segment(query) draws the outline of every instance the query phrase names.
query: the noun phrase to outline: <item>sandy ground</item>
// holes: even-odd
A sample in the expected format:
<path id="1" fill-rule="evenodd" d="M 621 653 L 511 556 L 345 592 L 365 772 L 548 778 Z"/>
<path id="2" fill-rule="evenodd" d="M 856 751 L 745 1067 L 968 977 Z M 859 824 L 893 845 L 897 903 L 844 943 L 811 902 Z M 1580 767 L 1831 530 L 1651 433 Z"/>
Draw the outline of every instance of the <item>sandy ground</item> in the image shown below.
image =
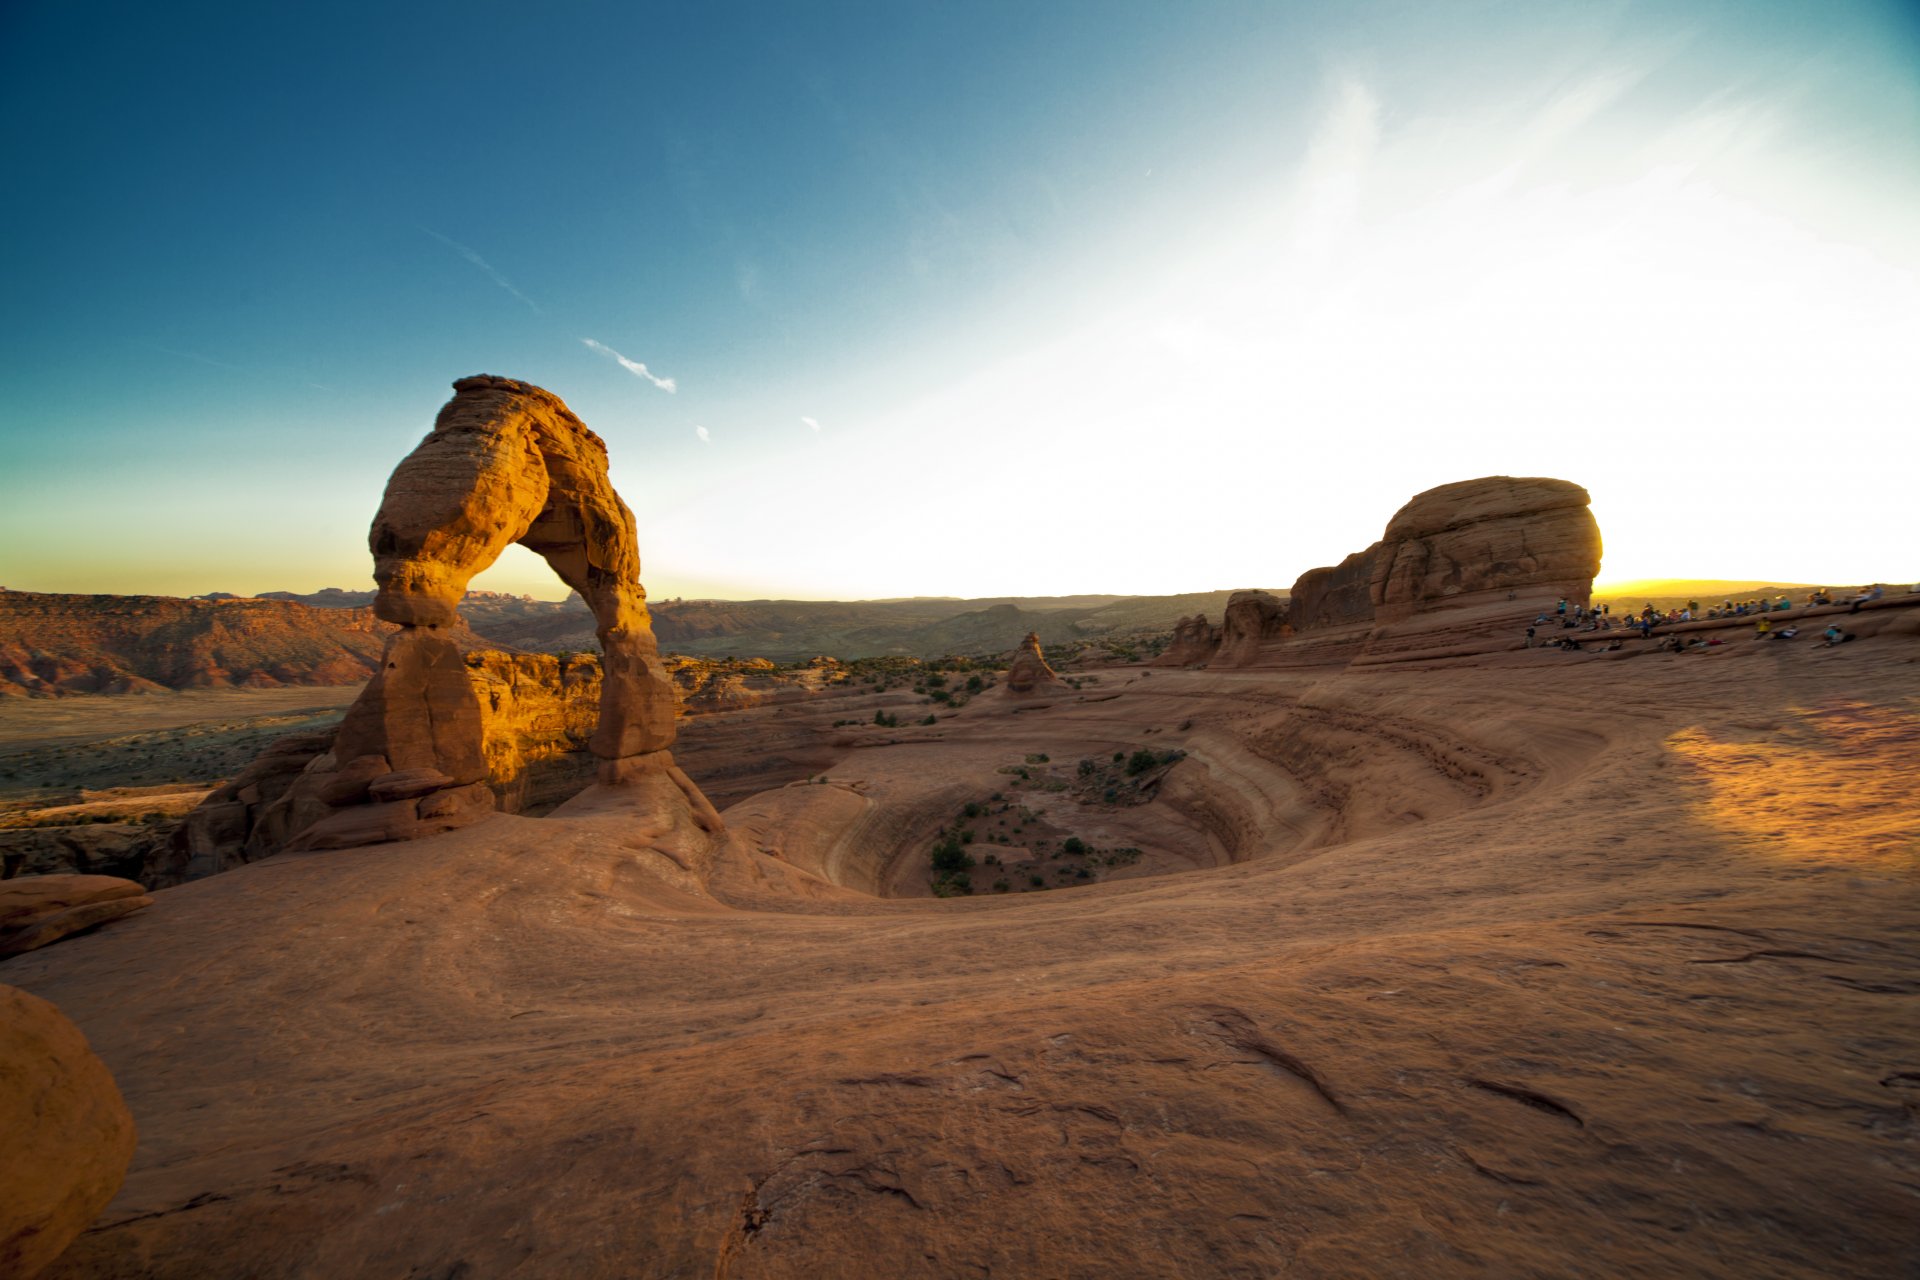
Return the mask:
<path id="1" fill-rule="evenodd" d="M 1780 645 L 1592 662 L 1533 651 L 1426 669 L 1125 673 L 1047 707 L 986 698 L 926 729 L 780 737 L 807 780 L 739 800 L 706 883 L 660 854 L 647 820 L 589 806 L 544 819 L 508 817 L 413 845 L 277 858 L 157 895 L 154 908 L 88 936 L 0 964 L 0 979 L 57 1002 L 113 1068 L 141 1129 L 141 1146 L 122 1194 L 51 1276 L 1578 1276 L 1874 1277 L 1920 1273 L 1920 641 L 1890 636 L 1823 652 Z M 1011 760 L 1042 751 L 1059 763 L 1149 744 L 1186 751 L 1147 806 L 1056 815 L 1148 846 L 1156 873 L 1024 894 L 900 898 L 931 836 Z"/>

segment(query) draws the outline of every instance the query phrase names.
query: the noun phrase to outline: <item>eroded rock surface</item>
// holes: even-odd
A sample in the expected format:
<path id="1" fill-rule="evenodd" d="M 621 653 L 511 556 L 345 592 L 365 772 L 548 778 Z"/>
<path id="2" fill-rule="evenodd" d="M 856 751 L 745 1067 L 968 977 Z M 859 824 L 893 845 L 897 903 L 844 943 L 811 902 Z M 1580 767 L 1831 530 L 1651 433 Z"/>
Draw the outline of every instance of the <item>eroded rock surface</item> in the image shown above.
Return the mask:
<path id="1" fill-rule="evenodd" d="M 1209 624 L 1204 614 L 1196 614 L 1191 617 L 1183 617 L 1177 622 L 1170 645 L 1151 665 L 1166 667 L 1183 667 L 1203 665 L 1212 659 L 1221 642 L 1221 629 Z"/>
<path id="2" fill-rule="evenodd" d="M 1015 652 L 1007 670 L 1006 689 L 1011 696 L 1029 695 L 1066 687 L 1045 660 L 1037 635 L 1030 632 L 1024 638 Z"/>
<path id="3" fill-rule="evenodd" d="M 1389 622 L 1474 593 L 1547 590 L 1585 604 L 1601 560 L 1601 537 L 1584 487 L 1560 479 L 1489 477 L 1440 486 L 1414 497 L 1392 518 L 1372 560 L 1369 595 L 1378 619 Z"/>
<path id="4" fill-rule="evenodd" d="M 0 957 L 27 952 L 147 907 L 153 902 L 139 883 L 110 876 L 52 874 L 20 876 L 0 881 Z"/>
<path id="5" fill-rule="evenodd" d="M 378 588 L 373 612 L 402 629 L 386 643 L 380 670 L 349 711 L 328 749 L 310 760 L 278 800 L 279 815 L 244 838 L 283 840 L 288 848 L 333 848 L 413 838 L 459 827 L 495 811 L 482 718 L 454 632 L 467 583 L 515 542 L 537 552 L 591 608 L 602 653 L 598 715 L 588 744 L 608 784 L 657 771 L 674 780 L 697 813 L 712 811 L 666 753 L 674 738 L 675 694 L 650 628 L 632 514 L 611 486 L 605 444 L 549 391 L 511 379 L 481 376 L 460 380 L 429 434 L 395 469 L 369 534 Z M 197 814 L 203 824 L 234 825 L 235 809 Z M 208 847 L 229 843 L 233 832 L 223 829 Z"/>
<path id="6" fill-rule="evenodd" d="M 1219 647 L 1211 665 L 1223 667 L 1243 666 L 1255 661 L 1261 645 L 1291 634 L 1288 603 L 1266 591 L 1248 590 L 1233 593 L 1225 612 Z"/>
<path id="7" fill-rule="evenodd" d="M 136 1146 L 134 1122 L 106 1066 L 94 1053 L 79 1029 L 51 1003 L 10 986 L 0 986 L 0 1135 L 4 1135 L 4 1155 L 0 1157 L 0 1275 L 25 1280 L 43 1271 L 93 1220 L 121 1186 Z"/>

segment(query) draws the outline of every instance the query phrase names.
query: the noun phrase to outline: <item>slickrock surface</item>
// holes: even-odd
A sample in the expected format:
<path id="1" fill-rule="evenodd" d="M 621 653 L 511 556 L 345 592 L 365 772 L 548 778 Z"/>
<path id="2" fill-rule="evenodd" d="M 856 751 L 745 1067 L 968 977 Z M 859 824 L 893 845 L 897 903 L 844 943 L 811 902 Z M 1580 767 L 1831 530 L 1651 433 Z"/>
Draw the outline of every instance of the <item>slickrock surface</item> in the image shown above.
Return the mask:
<path id="1" fill-rule="evenodd" d="M 279 857 L 166 892 L 141 918 L 0 964 L 0 978 L 58 1001 L 112 1067 L 145 1135 L 124 1191 L 51 1273 L 65 1277 L 244 1275 L 1011 1275 L 1884 1277 L 1913 1270 L 1920 1029 L 1907 1008 L 1920 990 L 1920 878 L 1910 765 L 1920 747 L 1920 639 L 1891 622 L 1832 651 L 1776 642 L 1623 660 L 1499 649 L 1441 667 L 1121 672 L 1045 706 L 986 697 L 924 729 L 821 731 L 825 776 L 737 802 L 709 866 L 682 827 L 587 804 L 540 820 L 507 816 L 408 845 Z M 993 790 L 1142 859 L 1103 883 L 954 899 L 872 896 L 922 879 L 936 831 Z M 1003 770 L 1045 753 L 1065 774 L 1144 749 L 1184 752 L 1146 804 L 1087 804 Z M 737 712 L 746 724 L 779 725 L 794 707 Z"/>
<path id="2" fill-rule="evenodd" d="M 119 1189 L 135 1148 L 135 1125 L 104 1063 L 92 1052 L 80 1031 L 52 1004 L 9 986 L 0 985 L 0 1174 L 0 1275 L 21 1280 L 40 1274 L 95 1217 Z"/>
<path id="3" fill-rule="evenodd" d="M 55 874 L 18 876 L 0 881 L 0 957 L 27 952 L 127 915 L 152 905 L 140 883 L 108 876 Z"/>
<path id="4" fill-rule="evenodd" d="M 1066 688 L 1064 684 L 1045 660 L 1037 634 L 1029 632 L 1023 639 L 1015 651 L 1007 669 L 1005 687 L 1008 694 L 1014 696 L 1026 696 Z"/>

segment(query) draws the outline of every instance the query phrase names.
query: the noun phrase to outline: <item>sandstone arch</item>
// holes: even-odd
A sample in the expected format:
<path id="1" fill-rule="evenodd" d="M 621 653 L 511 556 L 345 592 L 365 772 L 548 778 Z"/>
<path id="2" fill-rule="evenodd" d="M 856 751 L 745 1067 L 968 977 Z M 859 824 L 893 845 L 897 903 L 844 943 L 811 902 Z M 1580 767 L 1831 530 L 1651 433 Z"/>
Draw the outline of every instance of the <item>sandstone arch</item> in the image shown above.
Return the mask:
<path id="1" fill-rule="evenodd" d="M 667 752 L 675 733 L 674 687 L 661 664 L 646 607 L 633 515 L 610 483 L 606 445 L 558 397 L 532 384 L 489 375 L 460 379 L 429 434 L 394 470 L 368 536 L 378 591 L 374 612 L 402 629 L 387 642 L 381 670 L 347 713 L 318 777 L 300 789 L 333 811 L 303 826 L 292 847 L 331 847 L 424 834 L 463 824 L 493 810 L 478 716 L 452 630 L 469 581 L 515 542 L 537 552 L 592 608 L 604 657 L 600 718 L 588 748 L 601 759 L 600 782 L 617 783 L 664 773 L 680 788 L 701 826 L 717 831 L 719 818 Z"/>

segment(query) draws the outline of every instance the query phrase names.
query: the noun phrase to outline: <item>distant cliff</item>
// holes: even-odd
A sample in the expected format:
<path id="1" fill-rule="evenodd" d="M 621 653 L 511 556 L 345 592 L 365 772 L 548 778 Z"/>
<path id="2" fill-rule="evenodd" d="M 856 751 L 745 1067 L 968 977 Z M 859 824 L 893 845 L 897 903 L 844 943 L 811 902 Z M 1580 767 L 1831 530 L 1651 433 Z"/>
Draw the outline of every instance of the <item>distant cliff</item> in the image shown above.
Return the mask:
<path id="1" fill-rule="evenodd" d="M 288 601 L 257 599 L 189 600 L 169 597 L 55 594 L 0 591 L 0 696 L 51 696 L 210 688 L 249 688 L 351 684 L 366 680 L 377 667 L 388 626 L 363 608 L 316 608 Z"/>

